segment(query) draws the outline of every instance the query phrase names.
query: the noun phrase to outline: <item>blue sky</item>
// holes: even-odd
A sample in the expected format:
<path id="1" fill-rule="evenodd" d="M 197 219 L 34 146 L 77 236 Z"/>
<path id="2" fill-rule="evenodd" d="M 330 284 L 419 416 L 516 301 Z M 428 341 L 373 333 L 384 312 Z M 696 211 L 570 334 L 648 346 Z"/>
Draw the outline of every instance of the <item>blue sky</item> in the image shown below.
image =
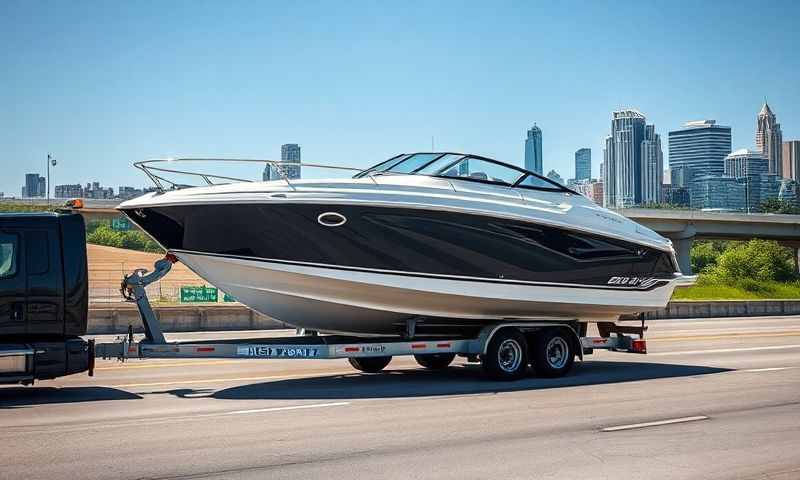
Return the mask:
<path id="1" fill-rule="evenodd" d="M 48 151 L 60 159 L 52 184 L 98 181 L 111 186 L 147 184 L 145 177 L 131 166 L 132 161 L 161 156 L 219 156 L 279 158 L 281 143 L 301 143 L 304 161 L 366 166 L 400 152 L 428 150 L 435 136 L 436 148 L 484 154 L 522 165 L 524 133 L 535 121 L 543 129 L 544 171 L 554 168 L 566 179 L 574 174 L 573 151 L 590 146 L 596 176 L 612 110 L 630 106 L 643 112 L 661 135 L 667 161 L 667 132 L 688 120 L 710 118 L 733 127 L 734 149 L 753 146 L 756 115 L 766 97 L 777 115 L 786 140 L 800 138 L 800 67 L 799 2 L 648 2 L 410 2 L 177 2 L 44 2 L 4 0 L 0 10 L 0 191 L 18 196 L 25 172 L 43 172 Z"/>

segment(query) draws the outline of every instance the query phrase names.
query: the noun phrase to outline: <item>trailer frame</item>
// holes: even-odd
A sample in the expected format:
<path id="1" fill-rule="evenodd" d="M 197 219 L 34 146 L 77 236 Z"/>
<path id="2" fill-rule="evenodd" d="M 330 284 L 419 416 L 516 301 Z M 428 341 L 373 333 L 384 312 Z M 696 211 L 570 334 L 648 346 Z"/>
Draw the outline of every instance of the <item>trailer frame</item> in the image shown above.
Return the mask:
<path id="1" fill-rule="evenodd" d="M 484 364 L 485 370 L 496 370 L 500 374 L 490 375 L 494 379 L 518 379 L 530 363 L 529 356 L 535 354 L 531 347 L 544 332 L 558 341 L 549 340 L 556 352 L 570 357 L 566 368 L 547 369 L 547 365 L 539 365 L 543 372 L 555 373 L 548 376 L 560 376 L 568 371 L 575 356 L 583 360 L 584 354 L 591 354 L 594 348 L 635 353 L 646 353 L 645 330 L 643 318 L 640 326 L 620 326 L 612 322 L 598 323 L 599 337 L 586 336 L 587 323 L 576 319 L 500 319 L 481 328 L 477 336 L 420 336 L 415 334 L 416 319 L 410 320 L 404 332 L 394 336 L 321 335 L 314 331 L 297 330 L 301 334 L 289 337 L 168 342 L 147 297 L 145 287 L 165 276 L 178 259 L 169 252 L 164 258 L 156 261 L 152 273 L 140 268 L 123 278 L 121 292 L 125 300 L 136 303 L 144 328 L 144 340 L 135 341 L 131 325 L 127 335 L 111 343 L 98 343 L 93 347 L 96 357 L 121 360 L 154 358 L 299 359 L 349 359 L 356 368 L 360 368 L 357 359 L 414 355 L 416 359 L 458 355 Z M 515 372 L 504 372 L 503 368 L 497 369 L 504 356 L 515 353 L 522 357 L 514 360 Z"/>

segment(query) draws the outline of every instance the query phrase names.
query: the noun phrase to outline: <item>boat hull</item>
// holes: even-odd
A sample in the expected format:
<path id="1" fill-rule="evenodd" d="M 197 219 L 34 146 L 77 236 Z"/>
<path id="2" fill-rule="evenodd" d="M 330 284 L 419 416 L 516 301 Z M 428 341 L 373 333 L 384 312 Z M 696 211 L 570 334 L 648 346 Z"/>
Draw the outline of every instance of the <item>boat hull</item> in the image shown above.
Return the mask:
<path id="1" fill-rule="evenodd" d="M 674 287 L 672 283 L 650 290 L 619 290 L 586 286 L 552 285 L 429 277 L 387 272 L 345 270 L 332 266 L 313 265 L 175 250 L 177 257 L 196 273 L 256 311 L 294 326 L 323 331 L 368 334 L 389 334 L 402 332 L 407 319 L 416 318 L 422 327 L 435 325 L 439 330 L 457 330 L 505 319 L 534 318 L 580 319 L 584 321 L 607 321 L 626 313 L 632 313 L 660 308 L 667 303 Z"/>

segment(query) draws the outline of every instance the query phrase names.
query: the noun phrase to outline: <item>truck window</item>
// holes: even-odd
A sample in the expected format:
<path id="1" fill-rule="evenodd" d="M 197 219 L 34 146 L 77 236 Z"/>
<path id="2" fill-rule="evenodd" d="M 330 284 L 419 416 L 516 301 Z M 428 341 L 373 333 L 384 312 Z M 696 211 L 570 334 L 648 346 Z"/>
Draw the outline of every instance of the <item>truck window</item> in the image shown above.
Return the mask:
<path id="1" fill-rule="evenodd" d="M 16 235 L 10 234 L 0 233 L 0 278 L 5 278 L 15 276 L 17 269 L 18 239 Z"/>
<path id="2" fill-rule="evenodd" d="M 26 246 L 27 269 L 28 275 L 36 275 L 45 273 L 49 271 L 49 248 L 48 235 L 46 231 L 34 231 L 25 232 Z"/>

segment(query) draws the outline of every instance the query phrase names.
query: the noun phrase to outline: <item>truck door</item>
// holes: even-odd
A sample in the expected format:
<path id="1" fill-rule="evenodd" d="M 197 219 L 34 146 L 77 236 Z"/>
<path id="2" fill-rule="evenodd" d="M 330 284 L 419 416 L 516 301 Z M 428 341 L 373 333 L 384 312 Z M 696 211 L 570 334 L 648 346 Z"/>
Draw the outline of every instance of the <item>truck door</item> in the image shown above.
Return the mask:
<path id="1" fill-rule="evenodd" d="M 25 270 L 24 244 L 21 232 L 15 229 L 5 228 L 0 223 L 0 335 L 24 335 L 26 331 L 27 299 L 27 278 Z"/>
<path id="2" fill-rule="evenodd" d="M 26 272 L 28 292 L 27 297 L 27 334 L 32 335 L 64 335 L 63 306 L 63 282 L 60 253 L 60 239 L 56 222 L 52 221 L 42 225 L 42 228 L 30 228 L 25 231 Z"/>

